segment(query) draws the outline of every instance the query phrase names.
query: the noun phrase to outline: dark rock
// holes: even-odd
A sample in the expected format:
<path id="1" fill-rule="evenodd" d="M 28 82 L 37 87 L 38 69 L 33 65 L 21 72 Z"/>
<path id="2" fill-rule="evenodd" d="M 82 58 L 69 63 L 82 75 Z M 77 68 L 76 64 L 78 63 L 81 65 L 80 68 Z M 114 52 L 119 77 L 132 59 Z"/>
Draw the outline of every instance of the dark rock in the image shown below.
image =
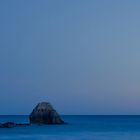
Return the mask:
<path id="1" fill-rule="evenodd" d="M 54 109 L 50 103 L 44 102 L 42 102 L 38 104 L 33 110 L 29 117 L 31 125 L 32 124 L 65 124 L 65 123 L 61 118 L 59 114 Z"/>
<path id="2" fill-rule="evenodd" d="M 0 128 L 12 128 L 16 126 L 17 125 L 13 122 L 5 122 L 7 123 L 0 124 Z"/>
<path id="3" fill-rule="evenodd" d="M 30 126 L 32 124 L 27 123 L 23 123 L 17 124 L 13 122 L 5 122 L 7 123 L 2 123 L 0 124 L 0 128 L 12 128 L 18 126 Z"/>

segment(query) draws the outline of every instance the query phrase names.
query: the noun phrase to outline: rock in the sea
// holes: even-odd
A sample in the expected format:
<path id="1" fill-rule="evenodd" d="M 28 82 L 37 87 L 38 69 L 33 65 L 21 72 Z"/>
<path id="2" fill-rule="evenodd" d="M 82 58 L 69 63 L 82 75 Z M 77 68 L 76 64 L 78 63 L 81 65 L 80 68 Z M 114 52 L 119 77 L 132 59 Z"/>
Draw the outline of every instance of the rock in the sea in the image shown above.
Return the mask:
<path id="1" fill-rule="evenodd" d="M 44 102 L 42 102 L 38 104 L 33 110 L 29 117 L 31 125 L 32 124 L 65 124 L 65 123 L 61 118 L 59 114 L 54 109 L 50 103 Z"/>
<path id="2" fill-rule="evenodd" d="M 32 124 L 26 123 L 21 123 L 19 124 L 18 122 L 18 124 L 14 122 L 7 122 L 5 123 L 0 123 L 0 128 L 11 128 L 19 126 L 30 126 Z"/>
<path id="3" fill-rule="evenodd" d="M 16 127 L 16 123 L 12 122 L 5 122 L 7 123 L 0 124 L 0 128 L 11 128 Z"/>

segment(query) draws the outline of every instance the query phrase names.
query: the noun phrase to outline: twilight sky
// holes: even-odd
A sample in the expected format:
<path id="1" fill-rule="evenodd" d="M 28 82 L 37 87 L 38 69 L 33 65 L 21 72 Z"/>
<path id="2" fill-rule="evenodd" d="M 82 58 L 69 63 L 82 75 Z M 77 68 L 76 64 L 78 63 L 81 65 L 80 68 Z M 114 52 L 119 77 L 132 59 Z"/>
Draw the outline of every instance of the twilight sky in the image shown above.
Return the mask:
<path id="1" fill-rule="evenodd" d="M 140 0 L 0 0 L 0 114 L 29 114 L 34 106 L 41 101 L 50 101 L 56 109 L 62 114 L 140 114 Z"/>

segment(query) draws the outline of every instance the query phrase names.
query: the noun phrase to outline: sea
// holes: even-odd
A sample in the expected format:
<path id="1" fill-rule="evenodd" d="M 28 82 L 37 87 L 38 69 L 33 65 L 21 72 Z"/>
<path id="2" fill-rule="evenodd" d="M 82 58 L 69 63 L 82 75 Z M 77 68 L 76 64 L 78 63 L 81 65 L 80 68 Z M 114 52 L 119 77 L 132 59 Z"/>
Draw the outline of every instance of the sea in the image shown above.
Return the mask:
<path id="1" fill-rule="evenodd" d="M 106 115 L 66 115 L 62 116 L 63 120 L 69 124 L 65 125 L 36 125 L 20 127 L 10 128 L 0 128 L 0 140 L 140 140 L 140 116 L 126 116 L 112 115 L 114 116 Z M 29 122 L 28 117 L 29 116 L 19 116 L 10 115 L 6 116 L 0 116 L 0 123 L 10 121 L 18 123 L 25 123 Z"/>

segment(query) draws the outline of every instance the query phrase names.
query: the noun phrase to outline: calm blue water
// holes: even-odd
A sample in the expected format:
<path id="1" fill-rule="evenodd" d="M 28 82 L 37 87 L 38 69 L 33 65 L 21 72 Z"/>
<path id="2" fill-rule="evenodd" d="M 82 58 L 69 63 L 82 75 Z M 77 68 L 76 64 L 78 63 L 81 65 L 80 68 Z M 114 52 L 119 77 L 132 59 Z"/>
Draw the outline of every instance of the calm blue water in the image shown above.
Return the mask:
<path id="1" fill-rule="evenodd" d="M 140 116 L 62 116 L 65 121 L 70 123 L 67 125 L 57 125 L 35 126 L 37 125 L 23 127 L 19 127 L 7 129 L 7 128 L 0 129 L 0 140 L 140 140 Z M 0 116 L 0 122 L 12 121 L 21 123 L 22 122 L 28 122 L 28 116 Z"/>

